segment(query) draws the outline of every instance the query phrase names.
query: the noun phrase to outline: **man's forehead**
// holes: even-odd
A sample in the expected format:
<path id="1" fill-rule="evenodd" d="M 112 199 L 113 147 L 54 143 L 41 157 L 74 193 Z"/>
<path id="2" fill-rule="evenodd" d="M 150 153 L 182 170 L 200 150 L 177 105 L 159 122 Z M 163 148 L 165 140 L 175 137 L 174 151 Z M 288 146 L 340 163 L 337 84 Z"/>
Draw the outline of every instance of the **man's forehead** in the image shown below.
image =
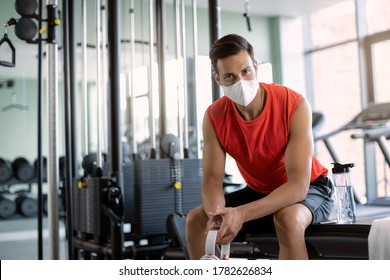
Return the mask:
<path id="1" fill-rule="evenodd" d="M 254 64 L 252 60 L 248 54 L 247 56 L 241 55 L 242 56 L 234 55 L 236 56 L 231 56 L 217 61 L 217 66 L 218 70 L 220 73 L 227 72 L 227 73 L 231 72 L 235 72 L 244 70 L 249 67 L 254 67 Z"/>

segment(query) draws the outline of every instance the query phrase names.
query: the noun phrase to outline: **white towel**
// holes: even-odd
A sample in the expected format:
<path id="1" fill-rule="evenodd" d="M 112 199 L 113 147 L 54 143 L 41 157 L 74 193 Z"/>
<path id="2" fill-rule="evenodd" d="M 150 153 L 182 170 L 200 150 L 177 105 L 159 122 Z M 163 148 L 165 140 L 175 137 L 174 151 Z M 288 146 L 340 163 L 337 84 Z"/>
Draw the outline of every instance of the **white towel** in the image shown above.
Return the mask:
<path id="1" fill-rule="evenodd" d="M 390 217 L 387 218 L 374 220 L 370 229 L 368 238 L 369 260 L 390 260 Z"/>

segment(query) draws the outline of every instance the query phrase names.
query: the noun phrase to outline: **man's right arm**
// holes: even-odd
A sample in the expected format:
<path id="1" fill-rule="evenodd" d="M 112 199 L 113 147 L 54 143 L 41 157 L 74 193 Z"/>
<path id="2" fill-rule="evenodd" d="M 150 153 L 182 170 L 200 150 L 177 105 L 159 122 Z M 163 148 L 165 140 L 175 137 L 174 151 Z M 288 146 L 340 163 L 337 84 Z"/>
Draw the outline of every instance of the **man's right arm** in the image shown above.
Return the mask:
<path id="1" fill-rule="evenodd" d="M 206 112 L 203 121 L 203 136 L 204 140 L 203 153 L 203 174 L 202 197 L 202 202 L 204 210 L 206 214 L 217 208 L 223 208 L 225 205 L 225 201 L 222 187 L 225 171 L 225 167 L 226 153 L 222 148 Z"/>

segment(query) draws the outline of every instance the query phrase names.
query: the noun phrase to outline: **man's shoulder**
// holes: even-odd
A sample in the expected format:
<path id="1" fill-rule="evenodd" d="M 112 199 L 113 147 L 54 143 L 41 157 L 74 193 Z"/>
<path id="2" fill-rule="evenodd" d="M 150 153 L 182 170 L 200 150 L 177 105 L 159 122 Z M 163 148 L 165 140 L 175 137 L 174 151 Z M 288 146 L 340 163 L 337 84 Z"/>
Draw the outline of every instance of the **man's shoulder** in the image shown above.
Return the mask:
<path id="1" fill-rule="evenodd" d="M 263 84 L 264 83 L 261 84 L 267 93 L 267 94 L 271 94 L 273 97 L 278 98 L 283 98 L 281 99 L 290 98 L 291 95 L 292 96 L 296 97 L 300 96 L 300 94 L 288 87 L 283 85 L 275 84 L 277 83 L 267 84 Z"/>
<path id="2" fill-rule="evenodd" d="M 228 105 L 229 101 L 229 98 L 225 97 L 227 96 L 222 96 L 215 101 L 209 106 L 209 110 L 214 110 L 212 111 L 219 110 L 220 110 L 224 108 Z"/>
<path id="3" fill-rule="evenodd" d="M 287 87 L 286 86 L 275 83 L 261 83 L 261 87 L 262 86 L 265 88 L 270 90 L 279 92 L 280 91 L 285 91 L 292 90 Z"/>
<path id="4" fill-rule="evenodd" d="M 230 111 L 229 107 L 231 102 L 230 99 L 225 96 L 222 96 L 211 104 L 207 109 L 206 113 L 209 118 L 212 122 L 223 122 L 228 116 L 227 117 L 229 111 Z"/>

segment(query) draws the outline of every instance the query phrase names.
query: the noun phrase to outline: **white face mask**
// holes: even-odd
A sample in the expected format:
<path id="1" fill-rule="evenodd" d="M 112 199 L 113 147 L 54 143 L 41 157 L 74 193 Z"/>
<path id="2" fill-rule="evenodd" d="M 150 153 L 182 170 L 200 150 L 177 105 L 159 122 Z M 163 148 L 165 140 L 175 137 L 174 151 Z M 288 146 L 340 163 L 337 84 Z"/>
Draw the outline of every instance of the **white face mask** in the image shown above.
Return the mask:
<path id="1" fill-rule="evenodd" d="M 246 107 L 247 106 L 252 102 L 256 95 L 257 91 L 259 87 L 259 84 L 256 78 L 255 78 L 251 80 L 240 80 L 232 85 L 230 86 L 222 86 L 224 94 L 234 102 L 238 104 Z"/>

